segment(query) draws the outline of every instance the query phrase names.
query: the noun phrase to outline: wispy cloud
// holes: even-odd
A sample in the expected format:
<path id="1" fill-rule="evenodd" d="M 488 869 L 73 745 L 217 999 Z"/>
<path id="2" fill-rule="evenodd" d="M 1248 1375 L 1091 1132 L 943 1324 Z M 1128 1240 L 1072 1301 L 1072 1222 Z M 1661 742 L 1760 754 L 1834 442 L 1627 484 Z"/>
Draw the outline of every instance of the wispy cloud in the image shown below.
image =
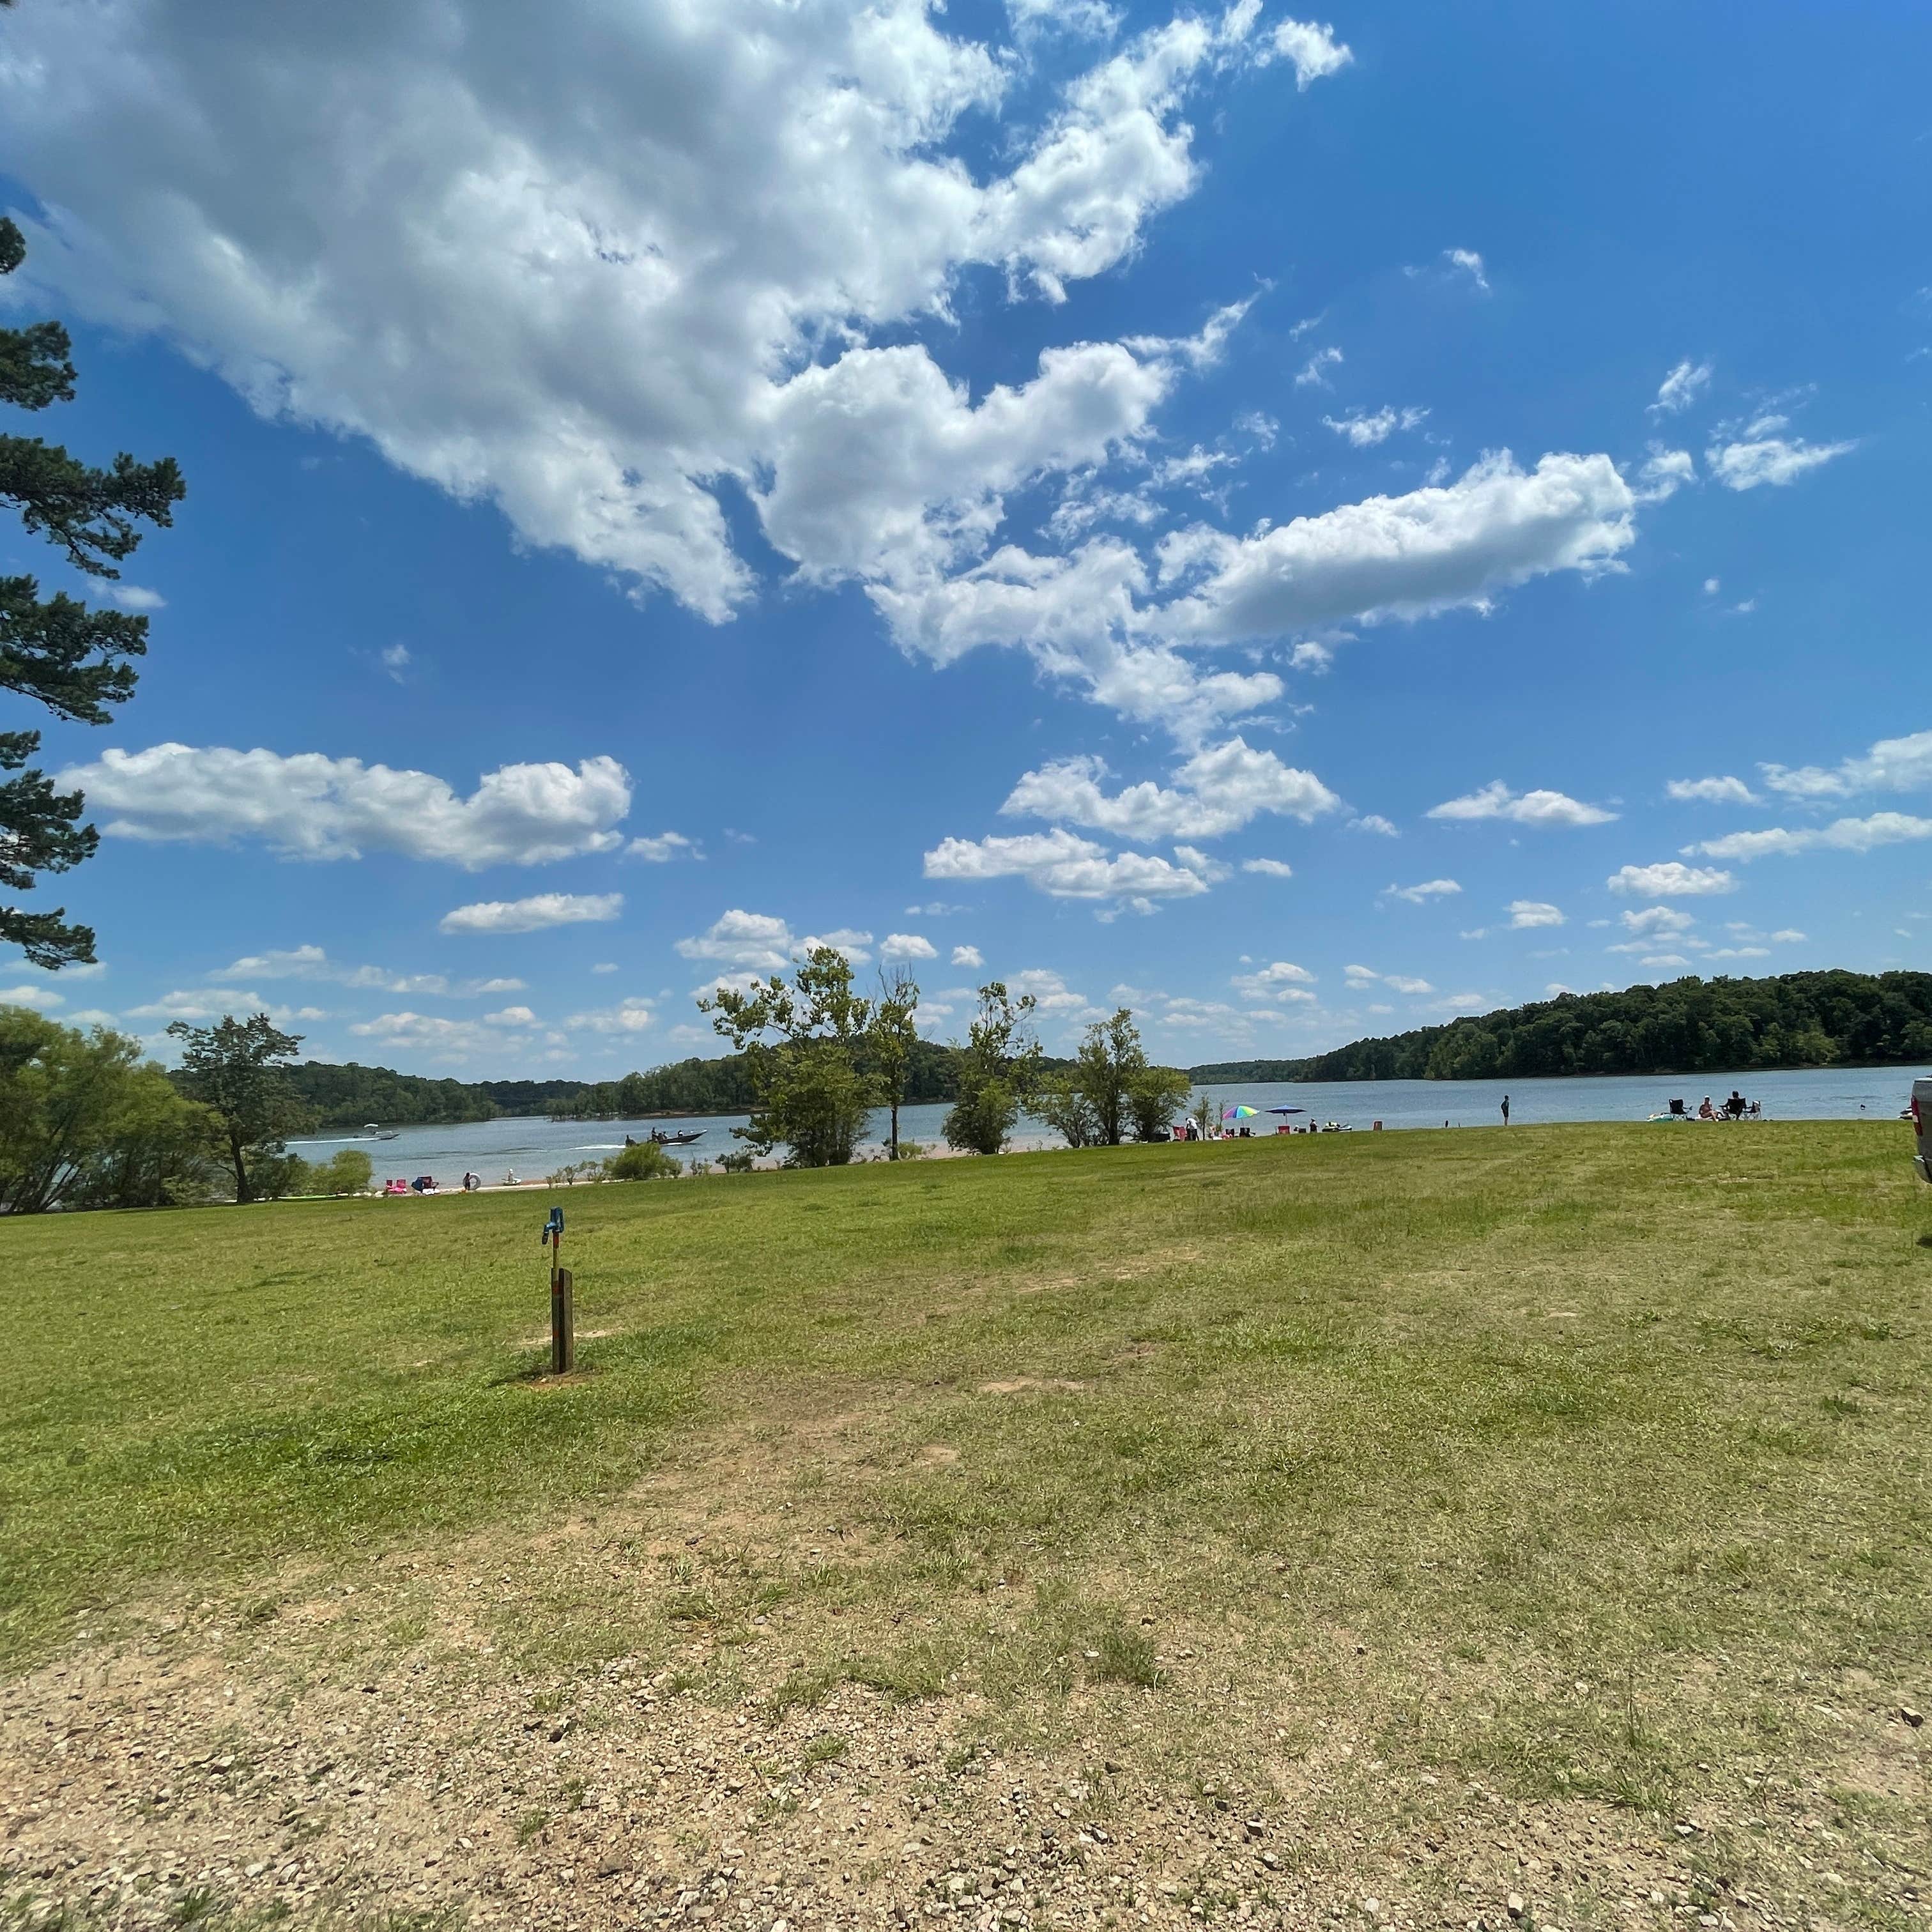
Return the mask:
<path id="1" fill-rule="evenodd" d="M 1415 904 L 1423 904 L 1432 900 L 1460 894 L 1463 889 L 1457 881 L 1448 878 L 1438 878 L 1406 886 L 1393 884 L 1384 888 L 1380 896 L 1399 899 Z"/>
<path id="2" fill-rule="evenodd" d="M 1688 357 L 1673 367 L 1665 376 L 1652 402 L 1646 407 L 1654 413 L 1679 414 L 1694 404 L 1708 388 L 1714 369 L 1711 362 L 1694 363 Z"/>

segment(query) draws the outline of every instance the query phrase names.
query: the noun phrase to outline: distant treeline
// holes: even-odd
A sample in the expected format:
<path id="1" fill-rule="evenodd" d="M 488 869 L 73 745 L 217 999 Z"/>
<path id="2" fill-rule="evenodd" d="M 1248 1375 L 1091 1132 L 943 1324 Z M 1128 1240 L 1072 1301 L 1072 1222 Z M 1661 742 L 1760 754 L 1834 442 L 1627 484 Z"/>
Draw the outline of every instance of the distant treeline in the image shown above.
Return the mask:
<path id="1" fill-rule="evenodd" d="M 1899 971 L 1879 976 L 1832 970 L 1759 979 L 1688 979 L 1619 992 L 1574 995 L 1352 1044 L 1310 1058 L 1217 1062 L 1186 1070 L 1198 1084 L 1702 1072 L 1932 1060 L 1932 974 Z M 457 1124 L 508 1115 L 635 1119 L 652 1115 L 748 1112 L 754 1096 L 742 1055 L 711 1059 L 695 1058 L 598 1083 L 565 1079 L 464 1082 L 410 1076 L 383 1069 L 310 1061 L 291 1070 L 289 1078 L 320 1128 Z M 958 1097 L 959 1048 L 922 1039 L 914 1048 L 904 1102 L 950 1103 Z M 1046 1070 L 1060 1071 L 1072 1063 L 1048 1059 Z"/>
<path id="2" fill-rule="evenodd" d="M 652 1114 L 725 1114 L 749 1112 L 754 1098 L 751 1074 L 745 1056 L 736 1054 L 718 1059 L 691 1058 L 650 1071 L 628 1073 L 617 1081 L 592 1083 L 544 1108 L 515 1111 L 542 1111 L 575 1118 L 635 1118 Z M 951 1100 L 957 1096 L 958 1049 L 920 1039 L 912 1048 L 904 1100 L 908 1104 Z"/>
<path id="3" fill-rule="evenodd" d="M 287 1080 L 313 1116 L 316 1128 L 325 1130 L 355 1126 L 373 1121 L 385 1125 L 457 1124 L 492 1118 L 500 1110 L 482 1086 L 407 1075 L 381 1068 L 310 1060 L 287 1070 Z"/>
<path id="4" fill-rule="evenodd" d="M 1678 1073 L 1932 1061 L 1932 974 L 1899 971 L 1874 976 L 1832 970 L 1754 979 L 1691 977 L 1614 992 L 1573 994 L 1383 1038 L 1366 1039 L 1309 1058 L 1220 1063 L 1189 1070 L 1203 1084 L 1414 1078 L 1464 1079 L 1545 1076 Z"/>
<path id="5" fill-rule="evenodd" d="M 738 1114 L 748 1111 L 754 1099 L 749 1072 L 742 1054 L 715 1059 L 693 1058 L 600 1083 L 562 1079 L 466 1082 L 406 1075 L 386 1069 L 310 1060 L 290 1070 L 288 1078 L 320 1130 L 358 1126 L 372 1122 L 386 1126 L 453 1124 L 509 1115 L 636 1119 L 656 1114 Z M 908 1103 L 950 1101 L 957 1096 L 957 1048 L 921 1040 L 914 1047 L 905 1098 Z"/>

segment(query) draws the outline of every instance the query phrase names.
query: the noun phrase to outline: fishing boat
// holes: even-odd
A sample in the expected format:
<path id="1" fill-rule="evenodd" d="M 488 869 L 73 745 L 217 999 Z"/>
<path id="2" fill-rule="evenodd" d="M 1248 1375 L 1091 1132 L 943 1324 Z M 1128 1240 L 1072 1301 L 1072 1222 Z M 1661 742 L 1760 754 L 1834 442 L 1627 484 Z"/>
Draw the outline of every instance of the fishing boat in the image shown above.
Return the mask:
<path id="1" fill-rule="evenodd" d="M 673 1134 L 654 1130 L 649 1135 L 647 1142 L 661 1146 L 680 1146 L 690 1144 L 702 1138 L 705 1131 L 702 1130 L 683 1130 Z M 624 1138 L 626 1148 L 640 1144 L 627 1134 Z"/>

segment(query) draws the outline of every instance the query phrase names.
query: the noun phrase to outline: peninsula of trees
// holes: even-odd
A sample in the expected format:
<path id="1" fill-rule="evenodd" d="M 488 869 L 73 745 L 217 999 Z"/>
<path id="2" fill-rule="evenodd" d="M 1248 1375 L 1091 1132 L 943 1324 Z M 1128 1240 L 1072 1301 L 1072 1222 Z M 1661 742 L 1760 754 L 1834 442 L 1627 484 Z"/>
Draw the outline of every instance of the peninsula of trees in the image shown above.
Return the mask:
<path id="1" fill-rule="evenodd" d="M 1874 1066 L 1932 1060 L 1932 974 L 1900 970 L 1876 976 L 1828 970 L 1757 979 L 1688 977 L 1664 984 L 1556 998 L 1382 1038 L 1365 1039 L 1311 1058 L 1216 1063 L 1188 1070 L 1203 1084 L 1492 1078 L 1751 1071 L 1832 1066 Z"/>

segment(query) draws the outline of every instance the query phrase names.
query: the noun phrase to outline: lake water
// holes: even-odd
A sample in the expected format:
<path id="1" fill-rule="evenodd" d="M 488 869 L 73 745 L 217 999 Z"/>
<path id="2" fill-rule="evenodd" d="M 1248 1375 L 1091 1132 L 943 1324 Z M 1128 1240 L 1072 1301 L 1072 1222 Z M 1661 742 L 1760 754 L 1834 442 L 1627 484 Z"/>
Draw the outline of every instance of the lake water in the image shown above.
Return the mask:
<path id="1" fill-rule="evenodd" d="M 1243 1102 L 1262 1110 L 1250 1126 L 1262 1133 L 1278 1124 L 1265 1111 L 1276 1105 L 1302 1108 L 1294 1123 L 1339 1121 L 1364 1130 L 1380 1119 L 1386 1130 L 1497 1126 L 1505 1092 L 1514 1123 L 1643 1120 L 1676 1096 L 1694 1111 L 1706 1093 L 1720 1103 L 1734 1087 L 1761 1103 L 1767 1118 L 1784 1119 L 1894 1118 L 1909 1100 L 1912 1082 L 1932 1069 L 1907 1067 L 1847 1071 L 1822 1070 L 1675 1076 L 1610 1076 L 1453 1082 L 1412 1081 L 1216 1085 L 1204 1089 L 1222 1107 Z M 309 1160 L 325 1159 L 341 1145 L 362 1146 L 374 1162 L 377 1181 L 429 1174 L 451 1186 L 471 1168 L 493 1185 L 513 1172 L 519 1180 L 540 1180 L 565 1166 L 600 1160 L 622 1148 L 626 1132 L 641 1139 L 651 1130 L 702 1130 L 702 1139 L 676 1151 L 681 1159 L 715 1159 L 741 1146 L 730 1131 L 747 1120 L 742 1114 L 633 1121 L 553 1122 L 540 1118 L 512 1118 L 459 1126 L 406 1127 L 392 1142 L 344 1135 L 290 1143 Z M 943 1103 L 902 1108 L 901 1138 L 937 1144 L 947 1107 Z M 1058 1145 L 1058 1138 L 1039 1123 L 1024 1120 L 1014 1142 L 1017 1147 Z M 886 1129 L 884 1112 L 874 1115 L 869 1150 L 875 1151 Z"/>

